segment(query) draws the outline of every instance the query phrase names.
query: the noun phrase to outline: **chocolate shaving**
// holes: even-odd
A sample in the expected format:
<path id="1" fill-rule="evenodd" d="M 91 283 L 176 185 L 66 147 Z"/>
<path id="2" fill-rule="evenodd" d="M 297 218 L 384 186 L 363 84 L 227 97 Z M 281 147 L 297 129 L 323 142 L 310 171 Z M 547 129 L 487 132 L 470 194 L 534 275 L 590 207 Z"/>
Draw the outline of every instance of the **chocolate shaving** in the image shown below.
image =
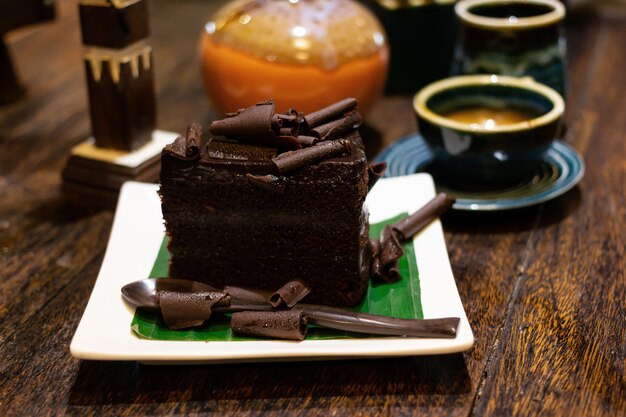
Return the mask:
<path id="1" fill-rule="evenodd" d="M 304 116 L 308 126 L 311 129 L 341 117 L 349 111 L 354 110 L 357 106 L 357 101 L 353 98 L 347 98 Z"/>
<path id="2" fill-rule="evenodd" d="M 357 312 L 326 306 L 307 304 L 299 304 L 295 309 L 301 310 L 307 314 L 310 324 L 335 329 L 353 332 L 379 335 L 423 337 L 432 338 L 455 338 L 460 320 L 456 317 L 432 319 L 403 319 Z"/>
<path id="3" fill-rule="evenodd" d="M 196 123 L 191 123 L 188 127 L 186 134 L 186 157 L 194 158 L 200 155 L 201 142 L 202 134 L 202 129 L 200 125 Z"/>
<path id="4" fill-rule="evenodd" d="M 226 306 L 230 305 L 230 299 L 228 295 L 222 292 L 186 292 L 163 290 L 158 292 L 161 311 L 164 320 L 167 326 L 172 329 L 179 329 L 201 325 L 210 318 L 213 306 Z"/>
<path id="5" fill-rule="evenodd" d="M 293 136 L 294 133 L 294 129 L 291 127 L 283 127 L 279 129 L 279 136 Z"/>
<path id="6" fill-rule="evenodd" d="M 271 312 L 249 311 L 234 313 L 231 319 L 231 326 L 234 333 L 238 334 L 269 338 L 273 338 L 293 340 L 304 340 L 308 331 L 308 320 L 307 316 L 302 310 L 290 310 Z"/>
<path id="7" fill-rule="evenodd" d="M 209 131 L 215 135 L 221 135 L 229 137 L 250 137 L 261 138 L 274 136 L 272 121 L 275 107 L 272 100 L 264 102 L 258 103 L 254 106 L 241 110 L 235 114 L 224 119 L 213 121 L 209 127 Z"/>
<path id="8" fill-rule="evenodd" d="M 380 274 L 376 277 L 385 282 L 397 282 L 401 277 L 398 268 L 398 259 L 404 255 L 404 249 L 396 233 L 391 226 L 387 226 L 382 230 L 380 241 L 380 252 L 379 256 L 380 260 Z"/>
<path id="9" fill-rule="evenodd" d="M 361 125 L 362 121 L 361 117 L 358 111 L 354 111 L 345 117 L 319 126 L 309 131 L 308 134 L 310 135 L 319 137 L 322 141 L 333 140 L 339 138 L 356 129 Z"/>
<path id="10" fill-rule="evenodd" d="M 289 152 L 282 153 L 271 160 L 276 166 L 280 174 L 284 174 L 310 165 L 320 160 L 325 159 L 343 153 L 347 153 L 351 152 L 350 142 L 346 140 L 331 141 L 323 142 L 311 147 Z"/>
<path id="11" fill-rule="evenodd" d="M 302 147 L 310 147 L 318 143 L 320 139 L 316 137 L 312 136 L 309 136 L 301 135 L 296 138 Z"/>
<path id="12" fill-rule="evenodd" d="M 384 174 L 387 168 L 387 162 L 381 162 L 379 163 L 369 165 L 368 170 L 368 190 L 371 190 L 377 182 Z"/>
<path id="13" fill-rule="evenodd" d="M 392 226 L 396 232 L 400 241 L 405 242 L 409 240 L 423 229 L 433 220 L 449 210 L 453 206 L 455 199 L 450 197 L 444 193 L 440 193 L 420 209 L 406 218 Z"/>
<path id="14" fill-rule="evenodd" d="M 295 150 L 300 149 L 303 147 L 302 146 L 298 141 L 296 137 L 289 135 L 285 136 L 278 136 L 279 143 L 279 147 L 282 149 Z"/>
<path id="15" fill-rule="evenodd" d="M 196 148 L 192 142 L 192 146 L 188 146 L 188 140 L 183 137 L 177 137 L 173 143 L 168 144 L 164 147 L 162 153 L 170 155 L 180 160 L 192 161 L 197 159 L 200 157 L 200 153 L 199 148 Z"/>
<path id="16" fill-rule="evenodd" d="M 370 238 L 368 244 L 368 250 L 370 257 L 370 275 L 376 279 L 380 279 L 381 272 L 380 253 L 381 245 L 380 247 L 380 242 L 378 239 Z"/>
<path id="17" fill-rule="evenodd" d="M 246 177 L 250 183 L 263 189 L 269 191 L 280 194 L 284 193 L 286 186 L 285 180 L 273 175 L 260 175 L 246 174 Z"/>
<path id="18" fill-rule="evenodd" d="M 302 280 L 294 280 L 285 284 L 269 297 L 269 303 L 275 308 L 284 304 L 289 308 L 293 307 L 297 303 L 309 294 L 311 290 Z"/>

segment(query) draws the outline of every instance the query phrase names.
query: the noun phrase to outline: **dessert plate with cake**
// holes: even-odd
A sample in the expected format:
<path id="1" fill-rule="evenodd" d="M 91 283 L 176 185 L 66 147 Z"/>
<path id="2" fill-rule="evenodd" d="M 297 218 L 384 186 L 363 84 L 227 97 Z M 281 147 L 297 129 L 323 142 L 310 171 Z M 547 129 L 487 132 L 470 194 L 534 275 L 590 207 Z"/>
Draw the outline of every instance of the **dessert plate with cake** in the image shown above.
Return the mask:
<path id="1" fill-rule="evenodd" d="M 111 360 L 136 360 L 149 363 L 310 360 L 448 353 L 470 349 L 474 338 L 454 282 L 439 221 L 434 221 L 422 229 L 409 221 L 406 214 L 415 212 L 436 197 L 431 176 L 422 174 L 378 181 L 385 166 L 367 164 L 357 129 L 361 120 L 354 100 L 347 99 L 307 115 L 293 109 L 278 114 L 271 100 L 233 113 L 209 126 L 210 140 L 201 145 L 202 130 L 196 125 L 162 151 L 161 186 L 128 182 L 122 190 L 107 252 L 94 290 L 71 345 L 71 354 L 82 359 Z M 191 328 L 181 330 L 180 321 L 174 326 L 124 302 L 119 290 L 127 284 L 150 276 L 166 276 L 197 281 L 215 288 L 240 287 L 274 291 L 296 280 L 310 289 L 302 297 L 304 312 L 315 318 L 314 304 L 350 310 L 354 316 L 370 314 L 391 316 L 418 323 L 422 319 L 456 318 L 458 325 L 450 338 L 361 335 L 345 331 L 331 333 L 313 327 L 304 340 L 295 342 L 235 336 L 214 318 L 194 320 Z M 167 294 L 167 310 L 175 316 L 188 313 L 177 310 L 178 301 L 201 297 L 166 293 L 160 295 L 162 303 Z"/>

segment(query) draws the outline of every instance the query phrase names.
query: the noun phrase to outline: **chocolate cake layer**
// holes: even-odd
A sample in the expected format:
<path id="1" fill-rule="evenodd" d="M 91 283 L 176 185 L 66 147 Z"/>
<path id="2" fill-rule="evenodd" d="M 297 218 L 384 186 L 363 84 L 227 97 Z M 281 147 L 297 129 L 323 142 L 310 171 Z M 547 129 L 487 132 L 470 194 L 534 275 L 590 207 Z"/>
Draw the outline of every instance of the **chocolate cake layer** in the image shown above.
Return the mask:
<path id="1" fill-rule="evenodd" d="M 368 168 L 361 139 L 356 132 L 348 134 L 350 153 L 330 158 L 281 175 L 271 160 L 273 151 L 260 152 L 252 146 L 233 142 L 211 142 L 200 156 L 190 159 L 176 154 L 174 148 L 163 152 L 160 193 L 171 255 L 170 276 L 199 280 L 217 287 L 228 285 L 275 290 L 295 279 L 302 280 L 311 290 L 305 301 L 334 305 L 349 306 L 357 304 L 363 298 L 369 274 L 369 260 L 367 250 L 369 226 L 363 204 L 368 190 Z"/>

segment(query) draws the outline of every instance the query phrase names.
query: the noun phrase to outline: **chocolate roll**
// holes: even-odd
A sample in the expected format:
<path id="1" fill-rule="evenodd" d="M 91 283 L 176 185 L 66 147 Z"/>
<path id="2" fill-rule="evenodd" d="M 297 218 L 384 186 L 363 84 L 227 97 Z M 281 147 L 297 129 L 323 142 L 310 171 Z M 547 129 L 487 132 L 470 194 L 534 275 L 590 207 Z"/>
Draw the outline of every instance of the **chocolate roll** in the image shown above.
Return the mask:
<path id="1" fill-rule="evenodd" d="M 310 323 L 318 326 L 340 330 L 377 335 L 422 337 L 433 338 L 455 338 L 460 319 L 455 317 L 432 319 L 403 319 L 351 311 L 327 306 L 307 304 L 300 304 L 296 308 L 306 313 Z"/>
<path id="2" fill-rule="evenodd" d="M 362 122 L 361 115 L 356 111 L 353 112 L 342 118 L 319 126 L 309 131 L 308 135 L 319 137 L 322 141 L 334 140 L 342 137 L 358 128 Z"/>
<path id="3" fill-rule="evenodd" d="M 393 229 L 398 233 L 398 237 L 403 243 L 409 240 L 418 233 L 432 221 L 444 213 L 451 209 L 456 200 L 444 193 L 440 193 L 420 209 L 403 220 L 393 225 Z"/>
<path id="4" fill-rule="evenodd" d="M 277 168 L 281 175 L 311 165 L 320 160 L 328 158 L 344 153 L 351 153 L 350 142 L 343 140 L 329 141 L 323 142 L 311 147 L 283 153 L 275 157 L 271 160 Z"/>
<path id="5" fill-rule="evenodd" d="M 354 110 L 357 106 L 357 101 L 353 98 L 348 98 L 332 104 L 324 108 L 303 116 L 309 128 L 311 129 L 333 120 L 341 118 L 349 111 Z"/>
<path id="6" fill-rule="evenodd" d="M 295 280 L 287 283 L 270 296 L 269 303 L 274 307 L 278 307 L 282 305 L 285 305 L 290 308 L 309 294 L 311 290 L 302 280 Z"/>
<path id="7" fill-rule="evenodd" d="M 213 121 L 209 127 L 210 132 L 215 135 L 221 135 L 229 137 L 243 137 L 247 136 L 260 138 L 265 137 L 275 137 L 273 129 L 272 122 L 275 107 L 273 101 L 269 101 L 258 103 L 254 106 L 241 110 L 234 114 L 224 119 Z"/>
<path id="8" fill-rule="evenodd" d="M 159 303 L 164 321 L 169 328 L 174 329 L 180 329 L 202 325 L 207 320 L 211 317 L 213 306 L 230 306 L 230 299 L 228 295 L 222 292 L 185 292 L 164 290 L 159 292 Z"/>
<path id="9" fill-rule="evenodd" d="M 288 310 L 271 312 L 263 311 L 245 311 L 232 314 L 231 325 L 232 329 L 235 334 L 245 335 L 268 338 L 295 340 L 304 340 L 308 331 L 308 319 L 306 314 L 301 310 Z"/>

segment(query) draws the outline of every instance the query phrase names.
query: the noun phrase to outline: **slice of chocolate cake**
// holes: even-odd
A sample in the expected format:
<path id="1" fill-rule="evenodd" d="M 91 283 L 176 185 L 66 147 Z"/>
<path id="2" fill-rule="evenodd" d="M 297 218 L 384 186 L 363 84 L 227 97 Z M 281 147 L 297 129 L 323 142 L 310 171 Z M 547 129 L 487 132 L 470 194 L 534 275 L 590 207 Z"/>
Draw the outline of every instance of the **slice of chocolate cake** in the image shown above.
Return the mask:
<path id="1" fill-rule="evenodd" d="M 212 133 L 226 136 L 224 140 L 210 139 L 205 147 L 200 146 L 200 128 L 192 125 L 185 138 L 181 137 L 163 150 L 160 194 L 171 256 L 170 276 L 201 281 L 220 288 L 227 285 L 274 290 L 295 279 L 301 280 L 312 289 L 306 302 L 352 307 L 363 298 L 369 275 L 368 216 L 364 203 L 371 182 L 361 139 L 355 128 L 361 122 L 352 99 L 310 115 L 303 115 L 294 110 L 284 114 L 274 114 L 274 103 L 268 102 L 229 115 L 227 119 L 216 122 L 209 129 Z"/>

